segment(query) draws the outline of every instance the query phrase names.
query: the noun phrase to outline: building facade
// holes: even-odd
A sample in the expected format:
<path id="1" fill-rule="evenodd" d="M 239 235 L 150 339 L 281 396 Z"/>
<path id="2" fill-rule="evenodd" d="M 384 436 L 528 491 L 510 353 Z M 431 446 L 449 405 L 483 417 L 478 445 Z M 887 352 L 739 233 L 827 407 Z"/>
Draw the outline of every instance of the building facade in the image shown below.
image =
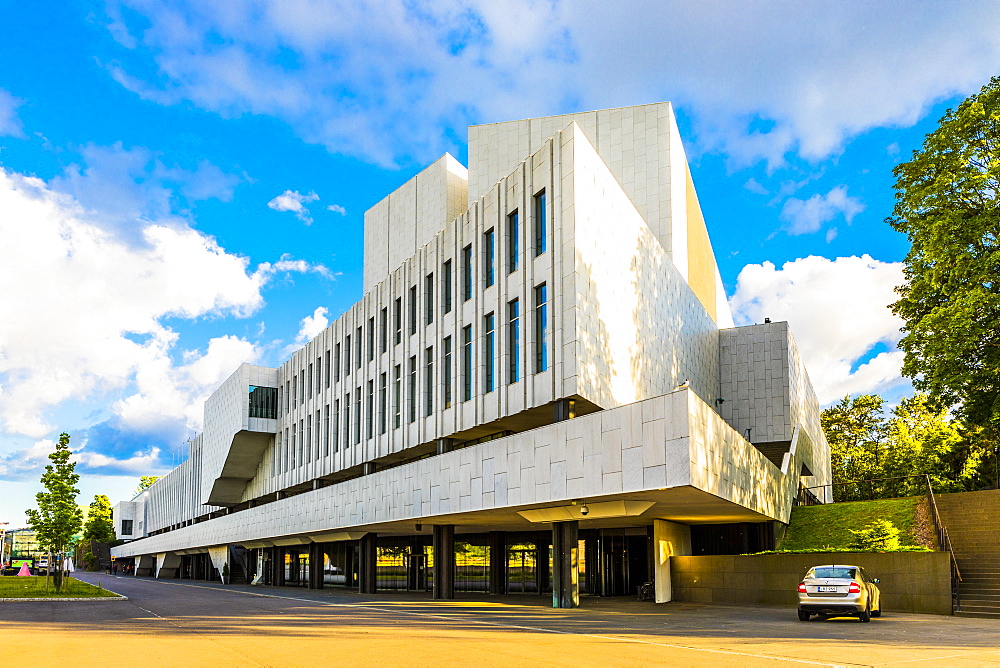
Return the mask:
<path id="1" fill-rule="evenodd" d="M 633 594 L 638 583 L 655 580 L 658 600 L 670 600 L 669 555 L 767 550 L 788 516 L 800 487 L 829 483 L 830 453 L 819 423 L 819 407 L 786 322 L 734 327 L 670 103 L 470 127 L 468 170 L 447 154 L 365 212 L 364 297 L 277 369 L 243 365 L 205 402 L 204 432 L 190 442 L 189 459 L 135 499 L 115 506 L 115 529 L 130 542 L 114 549 L 117 558 L 134 559 L 138 575 L 212 577 L 222 573 L 270 584 L 428 590 L 447 599 L 457 590 L 549 593 L 557 606 L 574 606 L 580 594 Z"/>

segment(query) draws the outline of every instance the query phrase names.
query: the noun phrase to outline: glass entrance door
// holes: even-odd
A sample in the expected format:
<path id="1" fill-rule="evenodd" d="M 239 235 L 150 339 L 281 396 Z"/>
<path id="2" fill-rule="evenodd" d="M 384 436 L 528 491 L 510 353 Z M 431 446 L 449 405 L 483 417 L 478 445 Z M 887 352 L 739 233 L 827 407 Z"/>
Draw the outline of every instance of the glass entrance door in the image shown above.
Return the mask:
<path id="1" fill-rule="evenodd" d="M 537 548 L 529 545 L 513 545 L 508 548 L 507 559 L 507 583 L 506 592 L 511 593 L 537 593 Z"/>

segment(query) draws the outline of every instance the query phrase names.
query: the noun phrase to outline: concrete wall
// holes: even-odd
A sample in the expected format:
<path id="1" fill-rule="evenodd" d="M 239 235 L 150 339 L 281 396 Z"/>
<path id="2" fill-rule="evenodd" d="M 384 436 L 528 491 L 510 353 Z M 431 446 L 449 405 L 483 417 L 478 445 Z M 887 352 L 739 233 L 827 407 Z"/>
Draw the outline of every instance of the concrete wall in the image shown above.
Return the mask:
<path id="1" fill-rule="evenodd" d="M 745 556 L 675 556 L 670 559 L 674 601 L 743 605 L 775 605 L 795 607 L 798 601 L 796 588 L 807 569 L 813 566 L 832 563 L 856 565 L 865 568 L 871 577 L 880 579 L 879 587 L 885 613 L 902 612 L 951 614 L 951 598 L 949 556 L 943 552 L 924 553 L 830 553 Z"/>

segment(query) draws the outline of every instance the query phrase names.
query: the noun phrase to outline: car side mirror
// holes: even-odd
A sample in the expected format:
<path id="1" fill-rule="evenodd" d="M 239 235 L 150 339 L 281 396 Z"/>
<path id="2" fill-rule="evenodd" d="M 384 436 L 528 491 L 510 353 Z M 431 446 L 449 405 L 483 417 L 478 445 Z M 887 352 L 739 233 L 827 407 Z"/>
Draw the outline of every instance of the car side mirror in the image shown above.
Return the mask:
<path id="1" fill-rule="evenodd" d="M 880 583 L 880 579 L 876 578 L 875 578 L 870 581 L 875 584 L 876 584 Z"/>

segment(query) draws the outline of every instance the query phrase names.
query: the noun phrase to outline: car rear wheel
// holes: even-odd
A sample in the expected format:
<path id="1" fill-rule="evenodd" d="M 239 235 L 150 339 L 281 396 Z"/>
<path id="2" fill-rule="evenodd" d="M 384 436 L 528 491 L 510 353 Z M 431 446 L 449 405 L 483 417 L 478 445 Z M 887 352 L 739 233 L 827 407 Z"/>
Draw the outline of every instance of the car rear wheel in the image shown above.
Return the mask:
<path id="1" fill-rule="evenodd" d="M 871 617 L 881 617 L 882 613 L 881 609 L 879 607 L 879 609 L 871 611 Z"/>
<path id="2" fill-rule="evenodd" d="M 872 614 L 870 610 L 866 605 L 866 609 L 858 613 L 859 621 L 865 623 L 870 622 Z"/>
<path id="3" fill-rule="evenodd" d="M 811 613 L 805 610 L 799 609 L 798 612 L 798 619 L 801 621 L 809 621 L 810 617 L 811 617 Z"/>

